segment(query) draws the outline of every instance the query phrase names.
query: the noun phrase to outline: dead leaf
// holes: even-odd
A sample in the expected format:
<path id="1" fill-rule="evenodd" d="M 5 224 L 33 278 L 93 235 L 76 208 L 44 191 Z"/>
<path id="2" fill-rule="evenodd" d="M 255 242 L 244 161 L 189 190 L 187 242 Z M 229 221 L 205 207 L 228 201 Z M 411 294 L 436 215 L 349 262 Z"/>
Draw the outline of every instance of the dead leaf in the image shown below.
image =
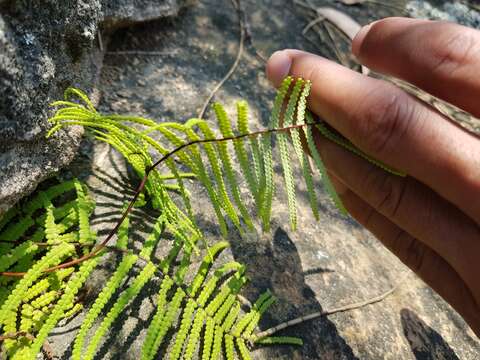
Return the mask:
<path id="1" fill-rule="evenodd" d="M 330 7 L 318 7 L 316 10 L 319 16 L 323 17 L 336 26 L 340 30 L 352 40 L 361 28 L 361 25 L 348 15 L 340 11 Z"/>
<path id="2" fill-rule="evenodd" d="M 361 28 L 362 26 L 350 16 L 340 11 L 333 8 L 327 7 L 320 7 L 315 10 L 319 16 L 319 17 L 327 20 L 334 25 L 341 31 L 351 40 L 353 40 L 355 36 Z M 371 72 L 368 68 L 362 65 L 362 74 L 367 75 Z"/>
<path id="3" fill-rule="evenodd" d="M 336 0 L 346 5 L 355 5 L 364 3 L 368 1 L 369 0 Z"/>

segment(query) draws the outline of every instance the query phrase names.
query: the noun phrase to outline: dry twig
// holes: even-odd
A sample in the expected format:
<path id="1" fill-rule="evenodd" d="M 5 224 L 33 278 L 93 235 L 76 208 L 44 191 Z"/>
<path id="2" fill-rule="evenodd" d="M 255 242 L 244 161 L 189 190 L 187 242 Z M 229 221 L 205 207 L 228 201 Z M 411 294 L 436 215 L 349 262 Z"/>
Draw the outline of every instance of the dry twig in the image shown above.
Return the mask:
<path id="1" fill-rule="evenodd" d="M 331 315 L 337 313 L 344 312 L 360 308 L 377 303 L 382 301 L 395 292 L 403 282 L 408 275 L 408 273 L 399 283 L 384 293 L 378 296 L 362 301 L 331 309 L 324 310 L 307 315 L 299 317 L 277 325 L 264 331 L 255 334 L 255 338 L 258 339 L 273 335 L 274 334 L 289 327 L 300 324 L 307 321 L 321 317 Z"/>
<path id="2" fill-rule="evenodd" d="M 209 104 L 217 92 L 223 85 L 232 75 L 235 71 L 238 65 L 243 54 L 245 37 L 245 33 L 244 24 L 241 18 L 240 7 L 240 0 L 231 0 L 236 10 L 239 15 L 239 21 L 240 31 L 239 44 L 238 51 L 234 62 L 229 70 L 219 83 L 215 87 L 210 94 L 202 107 L 198 115 L 198 118 L 202 119 Z"/>

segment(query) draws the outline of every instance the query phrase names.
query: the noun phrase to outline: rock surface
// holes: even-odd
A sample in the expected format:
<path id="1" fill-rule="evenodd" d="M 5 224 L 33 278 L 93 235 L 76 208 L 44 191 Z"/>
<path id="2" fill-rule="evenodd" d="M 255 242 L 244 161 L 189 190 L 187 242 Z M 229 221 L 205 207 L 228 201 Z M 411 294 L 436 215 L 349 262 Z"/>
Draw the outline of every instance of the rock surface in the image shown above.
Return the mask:
<path id="1" fill-rule="evenodd" d="M 67 132 L 61 132 L 49 140 L 44 139 L 49 126 L 47 119 L 50 111 L 48 105 L 51 101 L 60 99 L 66 86 L 76 86 L 91 93 L 97 82 L 103 58 L 103 54 L 96 41 L 99 28 L 107 30 L 125 24 L 176 15 L 187 2 L 183 0 L 125 0 L 121 1 L 101 0 L 79 0 L 65 1 L 47 0 L 40 3 L 28 1 L 2 0 L 0 4 L 0 188 L 0 215 L 20 198 L 34 189 L 38 183 L 70 162 L 76 154 L 82 133 L 80 129 L 72 129 Z"/>
<path id="2" fill-rule="evenodd" d="M 242 238 L 234 230 L 228 237 L 232 250 L 228 257 L 246 263 L 251 281 L 243 295 L 251 300 L 269 287 L 279 300 L 259 326 L 264 329 L 290 319 L 313 312 L 357 302 L 376 296 L 398 284 L 398 290 L 382 302 L 360 309 L 310 321 L 283 331 L 280 335 L 301 336 L 306 344 L 302 347 L 279 346 L 255 349 L 253 359 L 320 359 L 324 360 L 353 359 L 417 359 L 449 359 L 478 360 L 480 342 L 456 312 L 404 266 L 365 230 L 351 219 L 341 216 L 330 203 L 324 190 L 319 182 L 321 208 L 320 221 L 315 221 L 309 208 L 304 186 L 300 184 L 298 231 L 289 230 L 285 193 L 280 190 L 274 204 L 272 231 L 264 234 L 254 232 Z M 229 69 L 238 51 L 238 21 L 235 11 L 228 1 L 219 6 L 218 0 L 204 0 L 173 24 L 154 22 L 118 32 L 112 39 L 99 87 L 105 96 L 100 104 L 101 111 L 142 115 L 159 121 L 183 121 L 197 115 L 209 93 Z M 103 145 L 86 141 L 81 147 L 83 151 L 63 176 L 79 176 L 87 180 L 97 200 L 96 218 L 100 235 L 104 235 L 118 217 L 123 203 L 131 198 L 132 180 L 120 156 Z M 280 48 L 299 48 L 330 57 L 334 56 L 331 46 L 312 36 L 315 46 L 302 36 L 302 29 L 309 21 L 301 9 L 288 0 L 245 0 L 244 5 L 250 33 L 259 53 L 266 55 Z M 251 46 L 247 46 L 238 68 L 214 98 L 226 105 L 229 114 L 234 115 L 235 101 L 241 98 L 247 100 L 251 109 L 252 129 L 265 126 L 274 93 L 264 74 L 264 65 L 255 55 Z M 152 300 L 159 286 L 153 280 L 129 307 L 123 317 L 115 323 L 96 359 L 138 359 L 145 331 L 153 315 Z M 196 213 L 211 242 L 219 239 L 213 211 L 206 200 L 205 192 L 192 181 L 189 189 L 193 196 Z M 81 315 L 64 326 L 55 330 L 49 340 L 55 354 L 65 360 L 70 358 L 71 342 L 83 320 Z M 320 6 L 335 6 L 351 15 L 363 24 L 380 17 L 396 14 L 392 9 L 371 4 L 353 7 L 341 6 L 332 1 L 311 1 Z M 141 247 L 144 228 L 152 225 L 149 214 L 137 214 L 131 224 L 138 227 L 133 236 Z M 89 287 L 97 292 L 116 264 L 109 260 L 90 282 Z M 279 189 L 284 189 L 279 168 L 275 178 Z M 126 55 L 121 51 L 133 49 L 139 53 Z M 214 125 L 213 114 L 207 111 L 206 117 Z M 161 256 L 161 244 L 156 255 Z"/>

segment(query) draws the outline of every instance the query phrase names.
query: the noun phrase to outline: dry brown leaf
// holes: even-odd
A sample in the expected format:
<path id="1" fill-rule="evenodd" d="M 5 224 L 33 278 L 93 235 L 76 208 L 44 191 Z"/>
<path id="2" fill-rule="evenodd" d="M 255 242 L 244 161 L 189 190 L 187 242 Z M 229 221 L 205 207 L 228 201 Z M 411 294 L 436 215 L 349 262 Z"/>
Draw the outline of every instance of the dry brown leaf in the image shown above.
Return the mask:
<path id="1" fill-rule="evenodd" d="M 348 15 L 340 11 L 330 7 L 318 7 L 316 10 L 319 16 L 323 17 L 336 26 L 340 30 L 352 40 L 361 28 L 361 25 Z"/>
<path id="2" fill-rule="evenodd" d="M 364 3 L 368 1 L 369 0 L 336 0 L 346 5 L 354 5 Z"/>
<path id="3" fill-rule="evenodd" d="M 320 17 L 327 20 L 334 25 L 341 31 L 351 40 L 353 40 L 355 36 L 361 28 L 362 26 L 350 16 L 340 11 L 333 8 L 327 7 L 320 7 L 315 10 Z M 368 75 L 370 71 L 366 66 L 362 66 L 362 74 Z"/>

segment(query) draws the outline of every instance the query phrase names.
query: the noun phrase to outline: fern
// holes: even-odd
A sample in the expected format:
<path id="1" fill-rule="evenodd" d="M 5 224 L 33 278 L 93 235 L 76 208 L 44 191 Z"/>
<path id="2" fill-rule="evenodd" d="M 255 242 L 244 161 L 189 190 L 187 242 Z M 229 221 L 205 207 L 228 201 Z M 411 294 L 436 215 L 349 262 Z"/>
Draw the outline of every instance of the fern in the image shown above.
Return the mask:
<path id="1" fill-rule="evenodd" d="M 50 274 L 44 274 L 45 270 L 67 258 L 75 255 L 75 246 L 70 243 L 80 239 L 78 233 L 82 229 L 89 232 L 89 242 L 93 242 L 93 236 L 90 230 L 89 218 L 93 208 L 92 203 L 88 198 L 82 184 L 75 179 L 39 192 L 35 197 L 21 205 L 7 217 L 11 221 L 4 224 L 1 241 L 14 241 L 19 244 L 1 256 L 0 271 L 28 271 L 21 279 L 9 277 L 0 278 L 3 282 L 9 284 L 0 301 L 0 325 L 4 333 L 22 332 L 35 335 L 18 341 L 12 339 L 6 340 L 4 346 L 12 359 L 27 359 L 35 357 L 51 329 L 71 310 L 79 307 L 75 303 L 76 294 L 81 288 L 96 264 L 96 259 L 85 262 L 77 269 L 62 269 Z M 60 202 L 57 199 L 71 193 L 75 190 L 76 199 L 70 200 L 71 196 L 57 207 L 53 206 L 52 201 Z M 45 238 L 47 247 L 40 244 Z M 82 205 L 77 208 L 75 204 L 81 201 Z M 89 251 L 86 241 L 84 251 Z M 83 225 L 78 223 L 83 216 Z"/>
<path id="2" fill-rule="evenodd" d="M 222 235 L 228 236 L 228 219 L 241 233 L 254 227 L 253 217 L 247 209 L 247 199 L 251 199 L 264 231 L 269 229 L 275 191 L 273 162 L 275 138 L 278 143 L 292 229 L 297 227 L 296 194 L 291 152 L 298 158 L 314 216 L 318 219 L 319 211 L 313 181 L 313 169 L 302 147 L 302 136 L 327 190 L 337 207 L 344 208 L 329 179 L 313 140 L 312 127 L 316 127 L 322 135 L 388 171 L 399 174 L 376 160 L 370 158 L 324 124 L 316 122 L 305 106 L 311 85 L 309 81 L 289 78 L 284 79 L 274 102 L 268 129 L 252 133 L 248 126 L 248 105 L 242 101 L 237 104 L 236 127 L 221 104 L 216 103 L 213 107 L 218 123 L 218 131 L 202 119 L 191 119 L 184 123 L 158 123 L 141 117 L 102 114 L 97 111 L 84 93 L 76 89 L 67 89 L 64 100 L 51 104 L 59 108 L 51 119 L 50 135 L 66 126 L 81 125 L 95 138 L 111 145 L 122 154 L 142 180 L 135 205 L 144 205 L 146 200 L 160 212 L 152 232 L 146 239 L 140 252 L 134 253 L 130 242 L 128 213 L 132 205 L 125 206 L 123 220 L 118 226 L 116 246 L 107 248 L 122 254 L 119 263 L 87 312 L 74 342 L 72 356 L 74 360 L 93 359 L 114 322 L 148 283 L 159 282 L 155 313 L 148 327 L 141 354 L 143 360 L 156 358 L 161 347 L 169 348 L 168 359 L 216 359 L 223 355 L 227 359 L 251 359 L 249 345 L 302 344 L 301 339 L 290 337 L 256 338 L 253 333 L 265 311 L 276 301 L 269 291 L 263 293 L 248 312 L 243 312 L 237 296 L 248 280 L 243 265 L 234 261 L 217 264 L 216 258 L 229 246 L 227 242 L 221 241 L 209 246 L 196 222 L 184 178 L 194 177 L 203 185 L 217 218 Z M 87 187 L 77 180 L 71 180 L 39 192 L 30 200 L 10 210 L 0 220 L 0 273 L 26 272 L 20 277 L 0 276 L 0 328 L 5 333 L 28 332 L 31 336 L 5 340 L 3 345 L 11 359 L 34 359 L 51 331 L 60 320 L 74 315 L 84 307 L 75 299 L 93 270 L 104 258 L 106 244 L 113 233 L 102 243 L 96 244 L 96 235 L 89 225 L 95 202 L 88 196 Z M 166 255 L 157 261 L 153 256 L 153 251 L 168 232 L 174 239 Z M 205 257 L 199 267 L 194 269 L 193 260 L 200 252 L 198 241 L 203 241 Z M 247 184 L 245 193 L 239 188 L 243 182 Z"/>

